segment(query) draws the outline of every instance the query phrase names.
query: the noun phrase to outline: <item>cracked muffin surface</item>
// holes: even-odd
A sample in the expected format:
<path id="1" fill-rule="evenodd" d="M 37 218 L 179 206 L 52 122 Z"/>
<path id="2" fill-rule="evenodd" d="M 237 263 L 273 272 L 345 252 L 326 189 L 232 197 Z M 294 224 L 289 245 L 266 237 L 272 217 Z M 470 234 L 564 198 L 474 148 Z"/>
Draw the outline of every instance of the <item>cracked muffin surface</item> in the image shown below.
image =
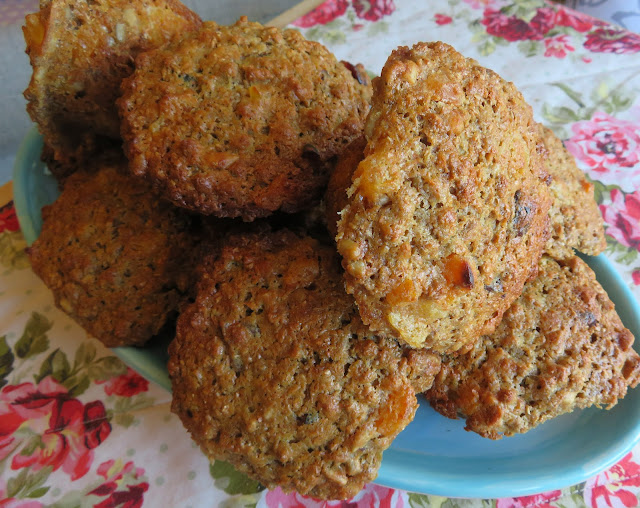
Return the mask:
<path id="1" fill-rule="evenodd" d="M 402 47 L 393 52 L 373 86 L 372 108 L 365 127 L 366 147 L 347 192 L 347 201 L 337 224 L 336 244 L 343 259 L 347 291 L 355 296 L 363 321 L 374 330 L 397 337 L 413 347 L 428 347 L 439 352 L 450 352 L 470 346 L 479 336 L 493 330 L 512 301 L 518 297 L 526 280 L 534 274 L 548 235 L 549 189 L 537 132 L 531 109 L 514 86 L 443 43 L 419 43 L 412 48 Z"/>
<path id="2" fill-rule="evenodd" d="M 40 11 L 27 16 L 23 30 L 31 65 L 33 69 L 31 80 L 24 94 L 27 101 L 27 110 L 49 147 L 49 157 L 64 164 L 76 159 L 80 152 L 84 156 L 79 166 L 91 161 L 91 157 L 99 152 L 95 144 L 101 145 L 105 139 L 120 139 L 120 124 L 116 103 L 122 79 L 131 74 L 135 56 L 140 52 L 161 46 L 191 30 L 198 28 L 202 22 L 198 16 L 177 0 L 40 0 Z M 86 145 L 79 153 L 79 145 Z"/>
<path id="3" fill-rule="evenodd" d="M 371 89 L 366 76 L 357 66 L 339 62 L 322 44 L 306 40 L 298 31 L 265 27 L 242 18 L 236 24 L 226 27 L 207 21 L 201 29 L 168 48 L 142 54 L 137 60 L 135 73 L 123 83 L 123 96 L 119 102 L 126 150 L 134 173 L 146 178 L 174 203 L 200 213 L 242 218 L 248 221 L 269 215 L 275 211 L 296 212 L 314 205 L 320 198 L 336 155 L 355 137 L 361 134 Z"/>
<path id="4" fill-rule="evenodd" d="M 160 331 L 169 318 L 176 314 L 189 292 L 191 265 L 190 256 L 195 246 L 195 237 L 191 229 L 191 218 L 182 210 L 157 198 L 146 183 L 137 181 L 128 173 L 122 155 L 109 155 L 97 170 L 76 172 L 67 178 L 63 189 L 57 200 L 43 209 L 43 223 L 41 233 L 28 251 L 33 270 L 53 292 L 55 304 L 81 325 L 86 331 L 109 347 L 143 344 Z"/>
<path id="5" fill-rule="evenodd" d="M 439 356 L 400 346 L 397 341 L 372 334 L 360 320 L 353 299 L 344 292 L 336 249 L 285 230 L 229 237 L 219 254 L 212 255 L 203 264 L 195 302 L 179 317 L 176 337 L 170 348 L 169 371 L 173 386 L 173 408 L 208 458 L 226 460 L 267 487 L 280 487 L 321 498 L 349 498 L 376 477 L 382 454 L 394 438 L 412 419 L 417 406 L 416 393 L 427 390 L 440 366 Z"/>
<path id="6" fill-rule="evenodd" d="M 482 338 L 469 353 L 457 356 L 443 357 L 442 369 L 426 396 L 437 411 L 451 418 L 459 416 L 466 418 L 466 429 L 492 439 L 525 432 L 549 419 L 574 410 L 594 406 L 610 408 L 626 394 L 628 387 L 635 387 L 640 381 L 640 357 L 633 349 L 634 336 L 623 325 L 611 301 L 586 263 L 576 257 L 559 262 L 546 255 L 542 259 L 538 277 L 526 284 L 524 292 L 507 311 L 495 332 Z"/>

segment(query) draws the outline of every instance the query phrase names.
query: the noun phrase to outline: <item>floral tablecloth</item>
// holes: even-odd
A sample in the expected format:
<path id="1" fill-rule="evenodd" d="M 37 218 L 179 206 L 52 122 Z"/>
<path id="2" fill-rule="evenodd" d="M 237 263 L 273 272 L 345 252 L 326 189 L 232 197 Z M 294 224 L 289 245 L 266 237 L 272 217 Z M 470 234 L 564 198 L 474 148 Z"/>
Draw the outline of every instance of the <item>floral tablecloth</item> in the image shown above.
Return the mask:
<path id="1" fill-rule="evenodd" d="M 576 486 L 522 498 L 489 500 L 443 498 L 369 485 L 348 503 L 323 503 L 277 491 L 267 491 L 223 463 L 209 464 L 169 410 L 170 394 L 139 376 L 53 306 L 52 296 L 30 269 L 12 201 L 10 184 L 0 190 L 0 507 L 151 507 L 252 506 L 269 507 L 354 505 L 400 507 L 560 506 L 638 506 L 640 502 L 640 445 L 610 469 Z M 534 108 L 538 120 L 553 128 L 595 184 L 596 195 L 607 226 L 608 256 L 639 298 L 640 296 L 640 36 L 566 8 L 539 0 L 432 0 L 424 3 L 407 0 L 330 0 L 292 23 L 308 37 L 325 43 L 340 59 L 364 63 L 368 70 L 376 74 L 393 48 L 423 40 L 444 40 L 517 84 Z M 0 0 L 0 16 L 7 25 L 23 17 L 25 1 Z M 640 10 L 639 2 L 627 2 L 628 18 Z M 600 3 L 581 1 L 573 5 Z"/>

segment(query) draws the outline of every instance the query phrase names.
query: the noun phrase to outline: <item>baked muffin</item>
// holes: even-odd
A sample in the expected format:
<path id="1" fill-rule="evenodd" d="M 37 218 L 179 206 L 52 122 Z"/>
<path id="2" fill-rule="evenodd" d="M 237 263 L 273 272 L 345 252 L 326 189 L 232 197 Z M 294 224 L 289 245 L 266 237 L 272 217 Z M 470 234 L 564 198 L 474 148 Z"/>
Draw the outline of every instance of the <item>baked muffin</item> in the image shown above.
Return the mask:
<path id="1" fill-rule="evenodd" d="M 365 131 L 367 143 L 364 155 L 355 172 L 337 228 L 336 244 L 343 259 L 347 292 L 354 295 L 363 321 L 376 331 L 393 336 L 414 347 L 427 347 L 439 352 L 452 352 L 471 344 L 476 338 L 493 330 L 510 304 L 518 297 L 526 280 L 534 274 L 548 235 L 549 192 L 543 158 L 538 151 L 538 132 L 531 110 L 514 86 L 441 42 L 397 48 L 388 59 L 379 78 L 374 79 L 372 105 Z"/>
<path id="2" fill-rule="evenodd" d="M 27 101 L 27 110 L 51 149 L 54 159 L 66 163 L 79 144 L 96 142 L 92 137 L 120 138 L 119 120 L 115 101 L 119 94 L 121 80 L 133 71 L 133 59 L 139 52 L 160 46 L 200 26 L 201 22 L 198 16 L 176 0 L 41 0 L 39 12 L 27 15 L 23 30 L 31 65 L 33 69 L 31 80 L 24 94 Z"/>
<path id="3" fill-rule="evenodd" d="M 587 255 L 599 255 L 606 247 L 603 220 L 594 197 L 594 188 L 592 183 L 588 181 L 585 175 L 577 166 L 573 157 L 550 129 L 540 125 L 540 135 L 548 153 L 547 169 L 551 177 L 550 189 L 552 197 L 552 204 L 550 210 L 551 234 L 544 251 L 556 259 L 567 259 L 574 255 L 574 249 Z"/>
<path id="4" fill-rule="evenodd" d="M 275 211 L 296 212 L 314 205 L 324 191 L 334 159 L 352 138 L 361 134 L 371 88 L 359 80 L 321 44 L 307 40 L 296 30 L 283 30 L 250 22 L 243 17 L 233 26 L 221 26 L 207 21 L 199 31 L 166 48 L 142 54 L 136 59 L 136 72 L 122 84 L 123 95 L 119 103 L 126 149 L 133 173 L 148 179 L 169 199 L 178 205 L 200 213 L 228 217 L 241 217 L 247 221 L 269 215 Z"/>
<path id="5" fill-rule="evenodd" d="M 56 306 L 72 317 L 91 335 L 97 338 L 107 346 L 142 345 L 157 333 L 169 318 L 175 315 L 189 293 L 192 258 L 197 236 L 190 230 L 191 219 L 184 211 L 158 199 L 151 191 L 147 184 L 136 180 L 123 169 L 126 164 L 121 156 L 118 164 L 111 161 L 117 157 L 111 156 L 109 162 L 102 162 L 99 170 L 93 172 L 79 171 L 68 177 L 61 194 L 54 203 L 44 208 L 42 231 L 28 251 L 33 270 L 53 292 Z"/>
<path id="6" fill-rule="evenodd" d="M 635 338 L 623 325 L 615 311 L 614 306 L 588 266 L 576 256 L 561 262 L 544 255 L 537 279 L 526 284 L 522 296 L 509 308 L 495 332 L 482 338 L 468 353 L 458 356 L 444 356 L 442 369 L 426 396 L 437 411 L 451 418 L 458 416 L 466 417 L 466 429 L 492 439 L 525 432 L 555 416 L 590 406 L 613 407 L 626 393 L 628 387 L 635 387 L 640 381 L 640 356 L 631 348 Z"/>
<path id="7" fill-rule="evenodd" d="M 209 458 L 225 460 L 269 488 L 278 486 L 320 498 L 347 498 L 356 494 L 365 482 L 375 479 L 383 451 L 412 419 L 417 406 L 415 394 L 428 388 L 439 368 L 440 358 L 427 352 L 401 347 L 397 341 L 372 334 L 359 318 L 353 299 L 344 293 L 339 260 L 333 248 L 287 230 L 276 232 L 230 236 L 219 254 L 208 257 L 202 268 L 196 299 L 178 318 L 176 337 L 170 347 L 169 371 L 173 388 L 172 411 L 178 415 L 196 443 Z"/>

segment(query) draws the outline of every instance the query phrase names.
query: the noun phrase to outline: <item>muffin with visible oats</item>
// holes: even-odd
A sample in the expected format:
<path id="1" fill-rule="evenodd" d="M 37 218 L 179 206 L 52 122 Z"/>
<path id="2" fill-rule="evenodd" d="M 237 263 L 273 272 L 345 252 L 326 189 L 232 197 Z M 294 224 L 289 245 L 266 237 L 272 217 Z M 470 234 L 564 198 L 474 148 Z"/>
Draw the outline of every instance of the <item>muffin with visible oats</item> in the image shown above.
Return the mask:
<path id="1" fill-rule="evenodd" d="M 200 213 L 228 217 L 241 217 L 248 222 L 276 211 L 295 212 L 311 207 L 319 200 L 328 180 L 335 158 L 350 141 L 361 134 L 371 90 L 358 67 L 341 63 L 321 44 L 307 40 L 297 31 L 267 27 L 242 19 L 229 27 L 206 22 L 201 29 L 167 48 L 145 53 L 138 57 L 134 74 L 122 84 L 123 95 L 119 102 L 126 150 L 134 173 L 147 179 L 169 199 L 178 205 Z"/>
<path id="2" fill-rule="evenodd" d="M 417 406 L 416 393 L 427 390 L 440 366 L 439 356 L 400 346 L 397 341 L 372 334 L 359 318 L 353 299 L 344 292 L 339 260 L 333 248 L 308 237 L 302 237 L 287 230 L 237 235 L 228 238 L 220 252 L 209 256 L 201 269 L 196 299 L 179 317 L 176 337 L 170 347 L 169 371 L 173 388 L 172 411 L 178 414 L 192 437 L 210 459 L 226 460 L 270 489 L 276 486 L 319 498 L 347 498 L 356 494 L 364 484 L 376 478 L 383 451 L 412 419 Z"/>
<path id="3" fill-rule="evenodd" d="M 133 60 L 138 53 L 160 46 L 200 26 L 201 19 L 177 0 L 41 0 L 39 12 L 26 16 L 23 32 L 33 72 L 30 83 L 24 94 L 27 101 L 27 110 L 49 147 L 48 160 L 63 164 L 65 169 L 84 166 L 97 153 L 106 139 L 120 139 L 120 124 L 115 102 L 120 93 L 120 82 L 133 71 Z"/>
<path id="4" fill-rule="evenodd" d="M 56 305 L 81 325 L 86 331 L 109 347 L 143 344 L 160 331 L 169 318 L 175 315 L 189 293 L 196 236 L 191 229 L 192 219 L 182 210 L 159 199 L 144 182 L 139 182 L 125 171 L 126 163 L 122 157 L 110 156 L 103 162 L 95 162 L 101 167 L 93 172 L 77 171 L 67 179 L 61 194 L 54 203 L 44 208 L 42 231 L 28 251 L 33 270 L 52 291 Z"/>
<path id="5" fill-rule="evenodd" d="M 567 259 L 573 257 L 574 249 L 587 255 L 597 255 L 604 251 L 606 244 L 603 220 L 594 197 L 594 186 L 577 166 L 573 157 L 550 129 L 540 125 L 540 136 L 548 153 L 547 168 L 551 178 L 550 190 L 552 197 L 552 204 L 550 211 L 551 234 L 544 251 L 556 259 Z"/>
<path id="6" fill-rule="evenodd" d="M 640 381 L 640 357 L 633 349 L 634 336 L 623 325 L 606 293 L 596 280 L 593 271 L 577 256 L 561 262 L 544 255 L 537 279 L 526 283 L 524 293 L 507 311 L 495 332 L 482 338 L 470 351 L 462 355 L 443 356 L 443 367 L 426 396 L 437 411 L 451 418 L 459 416 L 466 418 L 466 429 L 492 439 L 525 432 L 549 419 L 574 410 L 594 406 L 612 408 L 626 393 L 628 388 L 637 386 Z"/>
<path id="7" fill-rule="evenodd" d="M 440 42 L 397 48 L 388 59 L 379 78 L 374 79 L 372 107 L 366 123 L 364 157 L 355 170 L 337 226 L 337 247 L 343 258 L 347 291 L 354 295 L 363 321 L 376 331 L 398 338 L 414 347 L 427 347 L 439 352 L 453 352 L 471 345 L 478 337 L 493 330 L 510 304 L 518 297 L 526 280 L 534 275 L 548 235 L 550 197 L 543 156 L 538 151 L 538 131 L 530 108 L 513 85 Z"/>

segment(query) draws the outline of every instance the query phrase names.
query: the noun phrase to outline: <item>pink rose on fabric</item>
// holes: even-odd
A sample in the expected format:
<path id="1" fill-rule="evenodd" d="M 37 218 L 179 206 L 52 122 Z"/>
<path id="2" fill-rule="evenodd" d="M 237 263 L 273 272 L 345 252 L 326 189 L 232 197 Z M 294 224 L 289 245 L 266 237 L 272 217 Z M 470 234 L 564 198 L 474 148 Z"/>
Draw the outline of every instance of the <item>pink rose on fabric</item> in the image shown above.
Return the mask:
<path id="1" fill-rule="evenodd" d="M 638 500 L 635 493 L 631 491 L 628 487 L 640 487 L 640 465 L 633 458 L 632 452 L 624 457 L 624 458 L 611 468 L 587 481 L 584 490 L 584 498 L 588 506 L 595 508 L 614 507 L 612 506 L 629 508 L 637 506 Z"/>
<path id="2" fill-rule="evenodd" d="M 406 494 L 402 491 L 388 488 L 373 484 L 367 484 L 357 495 L 348 500 L 326 501 L 318 500 L 296 493 L 286 494 L 279 488 L 274 489 L 266 493 L 263 499 L 268 508 L 349 508 L 355 506 L 364 506 L 368 508 L 403 508 L 406 504 L 405 498 Z"/>
<path id="3" fill-rule="evenodd" d="M 364 19 L 375 22 L 393 13 L 396 9 L 396 7 L 393 0 L 353 0 L 353 6 L 358 17 Z"/>
<path id="4" fill-rule="evenodd" d="M 6 499 L 0 499 L 0 508 L 43 508 L 43 506 L 40 502 L 32 500 L 19 499 L 11 498 Z M 2 495 L 1 491 L 0 495 Z"/>
<path id="5" fill-rule="evenodd" d="M 539 494 L 528 496 L 523 496 L 515 498 L 506 498 L 498 499 L 496 503 L 496 508 L 553 508 L 550 503 L 561 497 L 561 490 L 555 490 Z"/>
<path id="6" fill-rule="evenodd" d="M 79 400 L 65 397 L 56 399 L 49 420 L 49 427 L 41 436 L 42 446 L 35 449 L 29 455 L 20 453 L 14 456 L 11 465 L 12 469 L 27 467 L 38 470 L 46 466 L 52 466 L 54 471 L 60 468 L 69 475 L 72 481 L 82 477 L 89 471 L 93 458 L 93 448 L 97 447 L 110 433 L 111 427 L 106 417 L 106 412 L 102 403 L 98 401 L 83 405 Z"/>
<path id="7" fill-rule="evenodd" d="M 555 12 L 551 7 L 538 8 L 534 17 L 528 22 L 516 16 L 507 16 L 499 10 L 488 8 L 484 11 L 483 15 L 482 24 L 486 26 L 486 30 L 488 34 L 505 39 L 511 42 L 525 40 L 542 40 L 547 32 L 554 26 Z"/>
<path id="8" fill-rule="evenodd" d="M 640 250 L 640 191 L 636 191 L 630 194 L 625 194 L 617 189 L 613 189 L 611 193 L 612 204 L 608 205 L 600 204 L 600 209 L 604 220 L 607 225 L 606 233 L 624 246 Z M 634 283 L 638 284 L 636 278 L 634 274 Z"/>
<path id="9" fill-rule="evenodd" d="M 576 11 L 572 11 L 563 7 L 559 6 L 556 13 L 555 22 L 556 25 L 569 27 L 579 32 L 585 32 L 590 30 L 593 26 L 593 21 L 590 17 Z"/>
<path id="10" fill-rule="evenodd" d="M 37 470 L 50 465 L 54 471 L 60 468 L 74 480 L 85 475 L 89 469 L 93 458 L 92 450 L 108 437 L 111 430 L 102 401 L 96 401 L 85 404 L 69 395 L 67 389 L 48 376 L 41 380 L 37 386 L 30 383 L 4 387 L 0 394 L 0 435 L 0 454 L 4 457 L 21 446 L 20 442 L 14 445 L 14 433 L 20 425 L 28 421 L 29 428 L 35 433 L 39 443 L 28 452 L 24 449 L 13 456 L 10 467 L 14 470 L 27 467 Z"/>
<path id="11" fill-rule="evenodd" d="M 632 278 L 634 285 L 640 285 L 640 269 L 635 269 L 632 273 Z"/>
<path id="12" fill-rule="evenodd" d="M 343 15 L 346 11 L 349 4 L 348 0 L 328 0 L 308 13 L 294 21 L 293 25 L 303 28 L 308 28 L 317 25 L 324 25 Z"/>
<path id="13" fill-rule="evenodd" d="M 135 508 L 142 507 L 144 492 L 148 491 L 149 485 L 146 481 L 140 481 L 144 474 L 144 469 L 138 468 L 130 461 L 123 465 L 121 461 L 110 460 L 100 464 L 97 470 L 98 474 L 104 477 L 106 481 L 100 486 L 89 492 L 88 494 L 107 498 L 98 504 L 94 505 L 97 508 L 110 508 L 114 507 Z M 124 486 L 126 490 L 120 488 Z"/>
<path id="14" fill-rule="evenodd" d="M 590 121 L 579 121 L 572 125 L 573 136 L 565 144 L 568 150 L 573 154 L 584 169 L 589 172 L 592 177 L 606 184 L 615 184 L 630 192 L 640 186 L 640 118 L 634 122 L 618 119 L 602 112 L 596 112 Z"/>
<path id="15" fill-rule="evenodd" d="M 466 3 L 473 9 L 484 9 L 488 7 L 499 8 L 505 4 L 505 0 L 462 0 Z"/>
<path id="16" fill-rule="evenodd" d="M 446 15 L 437 13 L 439 14 L 435 14 L 434 19 L 437 25 L 445 25 L 449 24 L 453 21 L 451 16 Z"/>
<path id="17" fill-rule="evenodd" d="M 600 28 L 588 34 L 583 46 L 591 52 L 621 54 L 630 54 L 640 52 L 640 35 L 620 29 L 612 28 Z"/>
<path id="18" fill-rule="evenodd" d="M 107 395 L 116 395 L 126 397 L 131 397 L 137 394 L 148 391 L 149 383 L 146 379 L 141 376 L 131 368 L 127 368 L 127 372 L 119 376 L 110 379 L 104 382 L 98 382 L 98 384 L 104 383 L 104 390 Z"/>
<path id="19" fill-rule="evenodd" d="M 560 35 L 550 38 L 544 39 L 545 49 L 544 57 L 549 57 L 564 58 L 569 52 L 573 52 L 575 49 L 570 43 L 569 37 L 566 35 Z"/>
<path id="20" fill-rule="evenodd" d="M 15 232 L 19 230 L 19 225 L 13 201 L 5 205 L 0 208 L 0 232 L 7 231 Z"/>

